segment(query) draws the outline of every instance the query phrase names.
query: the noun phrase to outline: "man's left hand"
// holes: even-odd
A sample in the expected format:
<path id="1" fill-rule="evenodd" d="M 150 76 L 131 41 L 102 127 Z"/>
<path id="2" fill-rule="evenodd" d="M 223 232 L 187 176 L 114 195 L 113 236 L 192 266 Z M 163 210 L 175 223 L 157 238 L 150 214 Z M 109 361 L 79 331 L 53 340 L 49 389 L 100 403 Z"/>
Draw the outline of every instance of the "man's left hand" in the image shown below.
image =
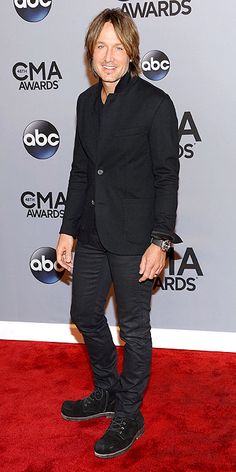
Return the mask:
<path id="1" fill-rule="evenodd" d="M 151 243 L 143 255 L 141 260 L 139 273 L 143 275 L 142 276 L 139 280 L 139 282 L 145 281 L 147 279 L 152 279 L 160 274 L 163 269 L 165 266 L 166 256 L 166 252 L 164 251 L 158 246 L 152 243 Z"/>

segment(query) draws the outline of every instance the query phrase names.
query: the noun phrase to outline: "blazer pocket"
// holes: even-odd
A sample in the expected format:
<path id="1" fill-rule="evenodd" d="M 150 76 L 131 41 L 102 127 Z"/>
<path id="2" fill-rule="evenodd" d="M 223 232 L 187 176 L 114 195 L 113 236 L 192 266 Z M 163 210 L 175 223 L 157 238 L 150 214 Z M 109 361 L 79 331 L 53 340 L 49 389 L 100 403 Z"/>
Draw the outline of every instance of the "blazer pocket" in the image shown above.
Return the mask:
<path id="1" fill-rule="evenodd" d="M 113 136 L 117 136 L 118 137 L 136 135 L 147 134 L 147 130 L 145 127 L 141 126 L 140 127 L 124 128 L 125 129 L 116 130 L 113 134 Z"/>
<path id="2" fill-rule="evenodd" d="M 153 198 L 135 199 L 124 199 L 125 231 L 125 236 L 127 240 L 133 242 L 140 243 L 144 241 L 149 237 L 151 237 L 151 231 L 153 226 L 154 212 L 154 202 Z"/>

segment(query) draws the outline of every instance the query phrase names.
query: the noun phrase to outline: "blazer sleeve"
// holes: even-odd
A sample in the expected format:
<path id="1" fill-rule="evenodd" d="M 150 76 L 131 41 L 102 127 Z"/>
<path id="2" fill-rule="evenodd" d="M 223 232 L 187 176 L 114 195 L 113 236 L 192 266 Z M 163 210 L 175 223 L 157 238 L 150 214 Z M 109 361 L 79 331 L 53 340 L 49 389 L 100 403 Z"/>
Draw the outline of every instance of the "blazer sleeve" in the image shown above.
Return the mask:
<path id="1" fill-rule="evenodd" d="M 169 238 L 175 243 L 182 242 L 182 239 L 174 233 L 176 219 L 177 203 L 177 196 L 179 180 L 179 150 L 178 127 L 178 123 L 174 106 L 169 96 L 166 94 L 154 115 L 149 136 L 154 178 L 155 194 L 155 212 L 154 225 L 150 236 L 156 238 Z"/>
<path id="2" fill-rule="evenodd" d="M 62 225 L 59 232 L 66 234 L 71 235 L 75 238 L 78 232 L 80 219 L 83 211 L 88 181 L 88 158 L 83 148 L 79 134 L 79 125 L 78 127 L 80 96 L 77 102 L 77 108 L 76 131 L 74 145 L 73 158 L 68 185 L 64 215 Z"/>

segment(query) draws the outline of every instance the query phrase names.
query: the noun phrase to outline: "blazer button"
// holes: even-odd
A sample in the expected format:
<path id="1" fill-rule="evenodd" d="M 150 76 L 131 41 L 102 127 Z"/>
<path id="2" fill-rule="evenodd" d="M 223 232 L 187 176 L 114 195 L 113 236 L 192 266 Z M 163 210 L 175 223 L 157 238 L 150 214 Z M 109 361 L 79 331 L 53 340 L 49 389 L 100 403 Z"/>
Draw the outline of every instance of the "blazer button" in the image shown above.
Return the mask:
<path id="1" fill-rule="evenodd" d="M 93 200 L 91 200 L 91 204 L 94 205 L 95 205 L 95 201 Z"/>
<path id="2" fill-rule="evenodd" d="M 103 170 L 102 169 L 98 169 L 97 172 L 98 175 L 102 175 L 103 174 Z"/>

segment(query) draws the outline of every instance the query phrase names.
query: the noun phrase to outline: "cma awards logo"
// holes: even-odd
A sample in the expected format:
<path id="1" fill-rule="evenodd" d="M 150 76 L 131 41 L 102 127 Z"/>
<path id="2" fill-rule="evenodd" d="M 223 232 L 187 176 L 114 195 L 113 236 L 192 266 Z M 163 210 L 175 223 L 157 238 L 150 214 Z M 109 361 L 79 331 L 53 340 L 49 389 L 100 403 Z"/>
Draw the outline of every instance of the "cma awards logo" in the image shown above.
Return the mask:
<path id="1" fill-rule="evenodd" d="M 179 158 L 184 157 L 188 159 L 194 157 L 195 151 L 195 147 L 197 143 L 201 142 L 201 138 L 197 127 L 193 117 L 190 111 L 185 111 L 179 125 Z"/>
<path id="2" fill-rule="evenodd" d="M 40 192 L 24 191 L 21 196 L 20 199 L 22 205 L 27 211 L 26 217 L 39 218 L 62 218 L 64 214 L 65 202 L 65 198 L 64 193 L 60 192 L 54 197 L 52 192 L 48 192 L 47 194 L 43 194 Z"/>
<path id="3" fill-rule="evenodd" d="M 38 65 L 36 65 L 31 62 L 27 63 L 23 62 L 18 62 L 13 66 L 12 71 L 14 78 L 18 81 L 19 85 L 19 90 L 45 90 L 58 89 L 59 85 L 59 80 L 61 80 L 62 76 L 56 61 L 53 61 L 47 66 L 45 62 L 42 62 Z"/>
<path id="4" fill-rule="evenodd" d="M 163 79 L 168 73 L 170 68 L 170 63 L 169 59 L 165 53 L 161 51 L 157 50 L 152 50 L 147 53 L 144 56 L 141 62 L 141 65 L 143 73 L 148 79 L 156 81 L 159 80 Z"/>
<path id="5" fill-rule="evenodd" d="M 192 12 L 191 4 L 191 0 L 184 0 L 152 1 L 145 1 L 139 2 L 135 1 L 123 0 L 118 0 L 123 3 L 121 9 L 123 12 L 128 13 L 131 17 L 135 18 L 137 17 L 146 18 L 152 15 L 152 16 L 160 18 L 161 17 L 171 17 L 175 16 L 179 14 L 188 15 Z"/>
<path id="6" fill-rule="evenodd" d="M 60 139 L 59 134 L 57 130 L 50 122 L 41 120 L 37 120 L 30 123 L 25 129 L 23 135 L 23 141 L 25 148 L 30 155 L 38 159 L 47 159 L 53 156 L 57 151 L 59 147 Z"/>
<path id="7" fill-rule="evenodd" d="M 65 271 L 65 269 L 58 264 L 56 258 L 56 252 L 54 248 L 48 247 L 41 247 L 35 251 L 32 255 L 30 259 L 30 269 L 35 278 L 41 282 L 47 284 L 52 284 L 58 282 L 62 277 Z"/>
<path id="8" fill-rule="evenodd" d="M 173 248 L 169 251 L 169 255 L 167 261 L 167 267 L 165 273 L 168 272 L 168 275 L 163 277 L 157 277 L 153 285 L 153 289 L 160 288 L 163 290 L 180 291 L 186 290 L 189 291 L 195 291 L 197 286 L 197 281 L 199 276 L 203 276 L 203 272 L 198 259 L 194 250 L 192 247 L 187 247 L 184 254 L 182 258 L 177 254 L 175 253 Z"/>
<path id="9" fill-rule="evenodd" d="M 52 0 L 13 0 L 16 11 L 20 17 L 26 21 L 31 22 L 38 22 L 44 19 L 48 14 L 51 8 Z"/>

